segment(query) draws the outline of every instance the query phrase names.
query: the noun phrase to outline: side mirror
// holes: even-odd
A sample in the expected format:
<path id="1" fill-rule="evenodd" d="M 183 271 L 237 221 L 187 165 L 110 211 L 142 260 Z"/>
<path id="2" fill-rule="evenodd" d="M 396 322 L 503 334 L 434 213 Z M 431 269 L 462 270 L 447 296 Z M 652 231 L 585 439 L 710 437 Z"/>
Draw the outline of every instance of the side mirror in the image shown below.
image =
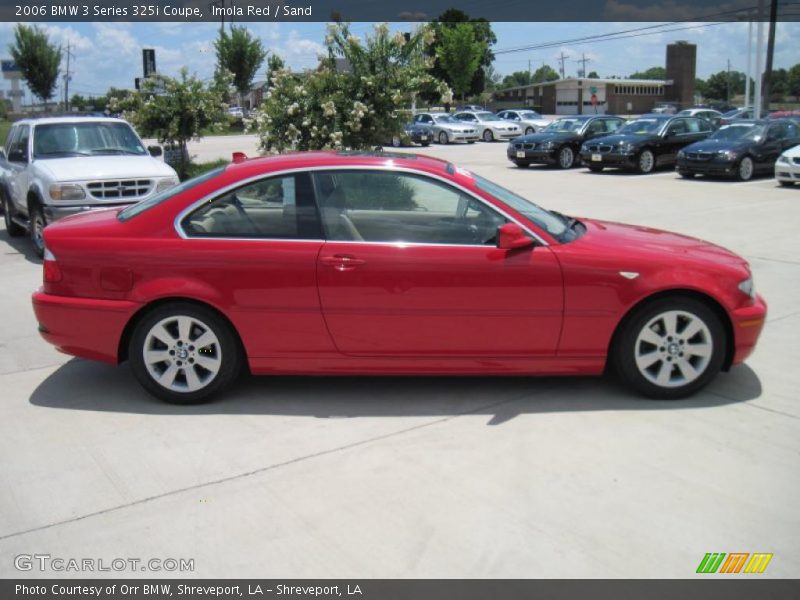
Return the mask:
<path id="1" fill-rule="evenodd" d="M 19 149 L 15 149 L 10 152 L 8 156 L 8 161 L 13 162 L 17 162 L 26 163 L 28 162 L 27 157 L 24 151 Z"/>
<path id="2" fill-rule="evenodd" d="M 6 155 L 5 150 L 3 147 L 0 147 L 0 159 L 6 159 Z"/>
<path id="3" fill-rule="evenodd" d="M 163 152 L 161 147 L 159 146 L 149 146 L 147 149 L 151 157 L 158 157 L 162 156 Z"/>
<path id="4" fill-rule="evenodd" d="M 507 223 L 498 227 L 497 242 L 497 247 L 501 249 L 518 249 L 533 246 L 535 242 L 525 232 L 517 223 Z"/>

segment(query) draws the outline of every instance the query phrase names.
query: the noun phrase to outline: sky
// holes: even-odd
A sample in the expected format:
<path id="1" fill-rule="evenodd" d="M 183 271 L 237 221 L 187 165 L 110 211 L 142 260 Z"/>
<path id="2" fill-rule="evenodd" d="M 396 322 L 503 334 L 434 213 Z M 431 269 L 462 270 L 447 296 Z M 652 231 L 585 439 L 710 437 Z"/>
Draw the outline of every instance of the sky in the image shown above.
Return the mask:
<path id="1" fill-rule="evenodd" d="M 220 25 L 213 23 L 96 23 L 48 23 L 42 25 L 54 42 L 65 45 L 69 43 L 75 58 L 71 65 L 70 94 L 103 95 L 109 87 L 131 88 L 135 77 L 141 76 L 142 67 L 141 48 L 155 48 L 158 72 L 174 76 L 183 65 L 203 79 L 212 77 L 215 60 L 213 44 Z M 611 41 L 559 45 L 548 49 L 497 55 L 494 68 L 503 75 L 519 70 L 536 69 L 544 63 L 558 69 L 557 57 L 562 51 L 568 55 L 565 66 L 567 76 L 575 76 L 581 65 L 575 60 L 585 55 L 588 59 L 587 72 L 595 71 L 602 77 L 614 75 L 623 76 L 654 66 L 664 66 L 666 44 L 684 39 L 698 45 L 697 75 L 703 78 L 727 68 L 727 61 L 731 60 L 731 69 L 746 71 L 747 23 L 730 23 L 714 26 L 698 23 L 685 25 L 690 29 Z M 295 70 L 317 65 L 317 56 L 323 49 L 326 23 L 267 22 L 246 24 L 252 33 L 258 36 L 270 51 L 279 55 Z M 495 51 L 543 42 L 560 41 L 642 27 L 649 23 L 498 23 L 491 24 L 497 36 Z M 800 22 L 777 24 L 774 66 L 786 68 L 800 62 Z M 0 58 L 7 58 L 15 23 L 0 23 Z M 372 23 L 354 23 L 351 31 L 362 37 L 373 29 Z M 393 30 L 407 30 L 409 23 L 389 24 Z M 9 89 L 9 82 L 2 81 L 0 89 Z"/>

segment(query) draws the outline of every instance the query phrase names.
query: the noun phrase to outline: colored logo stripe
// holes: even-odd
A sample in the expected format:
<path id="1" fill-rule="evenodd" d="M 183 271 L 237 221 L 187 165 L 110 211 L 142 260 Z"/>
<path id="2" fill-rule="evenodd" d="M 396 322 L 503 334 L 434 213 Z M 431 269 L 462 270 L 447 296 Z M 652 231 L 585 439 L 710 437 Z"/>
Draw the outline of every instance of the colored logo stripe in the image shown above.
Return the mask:
<path id="1" fill-rule="evenodd" d="M 744 565 L 750 553 L 730 553 L 720 569 L 720 573 L 739 573 Z"/>
<path id="2" fill-rule="evenodd" d="M 774 555 L 771 553 L 757 553 L 753 554 L 744 571 L 746 573 L 763 573 Z"/>
<path id="3" fill-rule="evenodd" d="M 698 573 L 709 574 L 709 573 L 736 574 L 741 573 L 744 566 L 743 573 L 763 573 L 774 555 L 771 553 L 756 553 L 752 554 L 746 553 L 706 553 L 696 571 Z"/>
<path id="4" fill-rule="evenodd" d="M 704 557 L 697 569 L 696 573 L 716 573 L 726 555 L 725 553 L 707 553 Z"/>

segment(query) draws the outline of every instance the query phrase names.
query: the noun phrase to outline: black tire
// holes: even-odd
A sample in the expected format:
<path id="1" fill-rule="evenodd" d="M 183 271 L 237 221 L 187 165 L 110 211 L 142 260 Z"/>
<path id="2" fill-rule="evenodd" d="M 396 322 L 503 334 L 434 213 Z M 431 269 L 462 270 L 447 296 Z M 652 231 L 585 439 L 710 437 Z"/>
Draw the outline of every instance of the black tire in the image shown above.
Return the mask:
<path id="1" fill-rule="evenodd" d="M 678 399 L 691 395 L 709 383 L 721 369 L 726 353 L 727 346 L 726 331 L 716 312 L 703 302 L 683 295 L 658 299 L 645 304 L 624 321 L 616 335 L 610 358 L 612 364 L 623 383 L 649 397 L 657 399 Z M 656 332 L 651 328 L 650 332 L 659 337 L 663 335 L 661 348 L 640 339 L 639 335 L 645 330 L 647 325 L 669 311 L 675 311 L 699 319 L 707 329 L 688 339 L 667 337 L 665 332 Z M 665 357 L 657 359 L 648 372 L 650 377 L 656 377 L 655 371 L 661 372 L 662 368 L 669 369 L 670 382 L 667 387 L 656 384 L 643 374 L 637 364 L 637 353 L 651 348 L 653 353 L 640 357 L 645 363 L 648 356 L 658 355 Z M 692 356 L 692 352 L 687 352 L 685 361 L 682 350 L 693 346 L 689 345 L 698 335 L 701 342 L 709 335 L 711 348 L 707 363 L 703 358 Z M 681 385 L 680 378 L 684 376 L 682 366 L 672 361 L 688 362 L 697 359 L 698 363 L 691 367 L 699 371 L 695 379 Z M 677 354 L 671 354 L 675 346 L 680 353 L 680 359 Z M 680 328 L 680 317 L 677 323 Z"/>
<path id="2" fill-rule="evenodd" d="M 603 166 L 593 165 L 591 164 L 587 166 L 589 170 L 594 173 L 599 173 L 603 171 L 604 167 Z"/>
<path id="3" fill-rule="evenodd" d="M 44 244 L 43 231 L 47 224 L 45 216 L 42 208 L 40 204 L 33 202 L 29 208 L 29 235 L 36 255 L 41 259 L 44 255 Z"/>
<path id="4" fill-rule="evenodd" d="M 438 139 L 439 143 L 443 145 L 447 145 L 449 142 L 449 138 L 448 134 L 444 131 L 443 131 L 439 133 Z"/>
<path id="5" fill-rule="evenodd" d="M 681 177 L 685 179 L 694 179 L 696 174 L 695 173 L 687 172 L 680 172 L 681 171 L 678 172 Z"/>
<path id="6" fill-rule="evenodd" d="M 421 142 L 421 146 L 424 147 L 428 147 L 430 144 L 431 143 L 427 141 L 425 142 Z"/>
<path id="7" fill-rule="evenodd" d="M 785 187 L 792 187 L 794 186 L 794 182 L 789 181 L 779 180 L 778 182 L 780 186 Z"/>
<path id="8" fill-rule="evenodd" d="M 650 174 L 655 170 L 656 164 L 656 158 L 655 153 L 651 150 L 646 148 L 641 151 L 637 157 L 637 171 L 642 174 Z"/>
<path id="9" fill-rule="evenodd" d="M 485 129 L 482 135 L 482 138 L 484 142 L 490 143 L 494 141 L 494 136 L 492 131 L 488 129 Z"/>
<path id="10" fill-rule="evenodd" d="M 128 349 L 128 356 L 133 373 L 141 385 L 153 396 L 169 403 L 186 405 L 206 402 L 230 386 L 241 372 L 244 362 L 240 344 L 237 336 L 229 324 L 211 309 L 187 302 L 175 302 L 160 306 L 147 314 L 137 323 L 131 337 Z M 160 322 L 178 318 L 186 316 L 211 331 L 218 342 L 205 347 L 215 354 L 212 358 L 219 362 L 219 369 L 201 388 L 193 391 L 182 391 L 168 388 L 156 381 L 148 368 L 144 357 L 151 331 Z M 175 363 L 175 369 L 187 384 L 186 369 L 190 362 L 194 362 L 193 355 L 201 356 L 202 349 L 186 344 L 181 346 L 192 351 L 182 362 L 176 358 L 168 358 L 162 363 L 165 373 Z M 204 373 L 199 363 L 189 367 L 196 373 Z M 176 375 L 173 379 L 173 386 L 180 383 L 180 377 Z M 192 327 L 191 332 L 203 332 L 202 328 Z M 164 343 L 164 351 L 170 352 L 170 347 Z"/>
<path id="11" fill-rule="evenodd" d="M 2 201 L 5 226 L 7 232 L 10 237 L 19 237 L 25 234 L 25 228 L 12 220 L 14 213 L 11 204 L 5 195 L 6 194 L 2 194 Z"/>
<path id="12" fill-rule="evenodd" d="M 576 158 L 575 152 L 571 146 L 566 145 L 558 150 L 557 166 L 561 169 L 567 170 L 575 166 Z"/>
<path id="13" fill-rule="evenodd" d="M 514 163 L 517 167 L 521 168 L 525 168 L 529 167 L 531 163 L 527 161 L 521 161 L 515 160 Z"/>
<path id="14" fill-rule="evenodd" d="M 536 132 L 534 128 L 532 127 L 527 127 L 525 130 L 524 134 L 527 135 L 533 134 Z"/>

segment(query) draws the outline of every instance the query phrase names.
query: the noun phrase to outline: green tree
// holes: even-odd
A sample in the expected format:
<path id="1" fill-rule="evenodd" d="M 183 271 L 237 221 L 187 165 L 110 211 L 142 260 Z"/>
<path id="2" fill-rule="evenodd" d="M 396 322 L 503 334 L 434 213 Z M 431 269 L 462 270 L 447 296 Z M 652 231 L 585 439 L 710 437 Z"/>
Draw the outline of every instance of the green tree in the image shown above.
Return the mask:
<path id="1" fill-rule="evenodd" d="M 558 80 L 560 77 L 558 72 L 548 65 L 543 65 L 534 72 L 531 79 L 531 83 L 539 83 Z"/>
<path id="2" fill-rule="evenodd" d="M 800 96 L 800 62 L 790 68 L 787 73 L 787 85 L 789 94 L 796 97 Z"/>
<path id="3" fill-rule="evenodd" d="M 272 153 L 296 150 L 341 149 L 370 149 L 401 133 L 403 123 L 409 118 L 406 109 L 415 93 L 426 91 L 432 93 L 438 90 L 440 100 L 451 101 L 451 95 L 447 86 L 430 75 L 431 61 L 425 51 L 434 34 L 429 26 L 424 26 L 407 36 L 402 34 L 390 35 L 387 24 L 376 25 L 373 34 L 363 42 L 351 33 L 348 24 L 337 23 L 330 26 L 326 37 L 327 55 L 317 69 L 297 74 L 283 67 L 270 72 L 269 88 L 260 107 L 252 115 L 248 125 L 258 134 L 262 151 Z M 348 65 L 348 69 L 337 68 L 342 60 Z"/>
<path id="4" fill-rule="evenodd" d="M 428 46 L 426 52 L 434 60 L 431 69 L 431 74 L 437 79 L 445 82 L 453 89 L 453 83 L 437 58 L 437 51 L 441 38 L 440 33 L 442 29 L 455 27 L 461 23 L 470 24 L 474 31 L 476 42 L 483 42 L 485 46 L 484 53 L 479 64 L 484 68 L 493 64 L 494 56 L 491 47 L 498 41 L 489 22 L 484 18 L 472 19 L 465 12 L 455 9 L 449 9 L 443 13 L 431 23 L 435 36 L 433 43 Z M 467 93 L 469 95 L 478 95 L 486 88 L 485 69 L 477 69 L 474 74 Z M 437 101 L 435 94 L 426 97 L 431 101 Z"/>
<path id="5" fill-rule="evenodd" d="M 473 26 L 468 23 L 459 23 L 452 27 L 442 27 L 439 32 L 440 38 L 436 53 L 439 64 L 446 74 L 455 94 L 465 99 L 467 93 L 470 89 L 471 83 L 479 66 L 485 50 L 485 42 L 476 39 Z"/>
<path id="6" fill-rule="evenodd" d="M 217 78 L 226 71 L 232 74 L 233 84 L 239 95 L 239 100 L 250 91 L 254 77 L 262 65 L 267 55 L 267 51 L 263 47 L 260 39 L 253 37 L 245 27 L 232 26 L 229 32 L 222 30 L 214 43 L 217 57 Z"/>
<path id="7" fill-rule="evenodd" d="M 737 71 L 730 71 L 724 70 L 713 74 L 706 80 L 705 85 L 704 94 L 707 98 L 715 100 L 727 100 L 729 92 L 731 98 L 736 95 L 745 93 L 745 81 L 746 77 L 744 73 Z"/>
<path id="8" fill-rule="evenodd" d="M 600 78 L 599 74 L 595 71 L 591 71 L 587 76 L 587 78 L 594 79 L 598 79 Z"/>
<path id="9" fill-rule="evenodd" d="M 502 87 L 505 88 L 525 86 L 531 84 L 531 73 L 527 71 L 516 71 L 504 77 L 502 81 Z"/>
<path id="10" fill-rule="evenodd" d="M 225 97 L 218 86 L 205 84 L 195 76 L 189 76 L 187 68 L 182 68 L 178 78 L 156 75 L 144 80 L 140 91 L 130 92 L 122 97 L 112 97 L 108 106 L 112 112 L 122 111 L 126 119 L 135 125 L 140 134 L 157 138 L 159 142 L 177 146 L 180 152 L 176 168 L 181 177 L 185 177 L 190 161 L 187 148 L 188 140 L 201 138 L 201 131 L 210 128 L 219 130 L 227 121 Z"/>
<path id="11" fill-rule="evenodd" d="M 484 73 L 485 87 L 486 91 L 493 91 L 499 88 L 501 83 L 502 77 L 499 73 L 495 70 L 493 65 L 483 66 Z"/>
<path id="12" fill-rule="evenodd" d="M 658 66 L 654 66 L 642 71 L 631 74 L 629 78 L 634 79 L 658 80 L 662 80 L 666 79 L 666 68 Z"/>
<path id="13" fill-rule="evenodd" d="M 9 46 L 10 53 L 32 93 L 46 103 L 54 95 L 62 54 L 61 48 L 51 43 L 46 33 L 37 26 L 29 26 L 19 23 L 14 30 L 15 42 Z"/>
<path id="14" fill-rule="evenodd" d="M 81 111 L 85 109 L 89 104 L 87 99 L 81 95 L 75 93 L 70 100 L 70 105 L 73 109 Z"/>

